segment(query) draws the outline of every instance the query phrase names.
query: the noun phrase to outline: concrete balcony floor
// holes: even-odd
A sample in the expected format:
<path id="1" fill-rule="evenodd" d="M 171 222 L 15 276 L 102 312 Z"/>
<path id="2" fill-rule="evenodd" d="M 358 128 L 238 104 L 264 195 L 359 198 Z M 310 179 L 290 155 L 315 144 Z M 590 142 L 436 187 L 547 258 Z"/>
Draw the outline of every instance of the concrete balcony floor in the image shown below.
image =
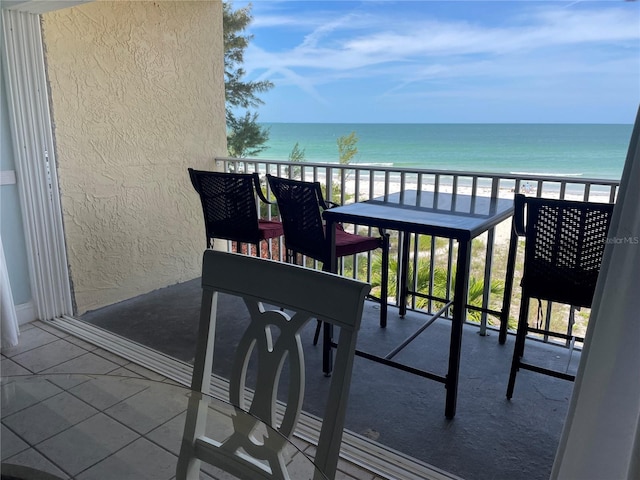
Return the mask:
<path id="1" fill-rule="evenodd" d="M 443 384 L 356 357 L 346 422 L 348 430 L 457 476 L 471 480 L 508 479 L 536 480 L 549 477 L 572 390 L 573 383 L 522 370 L 518 375 L 513 399 L 509 402 L 505 396 L 514 339 L 510 335 L 505 345 L 499 345 L 497 331 L 481 337 L 476 327 L 466 326 L 464 332 L 456 418 L 448 421 L 444 415 L 445 390 Z M 85 314 L 82 320 L 184 361 L 191 362 L 194 358 L 201 290 L 198 278 Z M 358 349 L 382 355 L 406 338 L 429 317 L 413 312 L 401 319 L 391 306 L 387 329 L 379 329 L 377 304 L 367 302 L 358 343 Z M 446 372 L 450 328 L 447 320 L 438 320 L 394 359 L 442 375 Z M 214 372 L 224 377 L 230 369 L 228 358 L 242 331 L 246 317 L 243 304 L 230 297 L 220 296 L 219 334 L 225 340 L 216 345 Z M 307 364 L 307 387 L 304 410 L 319 415 L 318 401 L 323 399 L 327 382 L 321 371 L 321 347 L 311 345 L 315 322 L 311 322 L 302 334 Z M 575 370 L 579 360 L 579 351 L 570 356 L 566 349 L 529 341 L 525 353 L 528 361 L 538 361 L 556 368 Z"/>

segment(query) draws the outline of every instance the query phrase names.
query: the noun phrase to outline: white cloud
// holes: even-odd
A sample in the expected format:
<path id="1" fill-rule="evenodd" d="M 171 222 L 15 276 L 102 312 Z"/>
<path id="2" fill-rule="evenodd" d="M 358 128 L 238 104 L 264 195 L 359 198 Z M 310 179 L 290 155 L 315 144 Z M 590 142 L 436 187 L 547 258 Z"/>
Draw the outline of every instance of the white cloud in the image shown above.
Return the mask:
<path id="1" fill-rule="evenodd" d="M 426 91 L 440 95 L 488 95 L 490 90 L 518 92 L 539 88 L 543 90 L 552 85 L 561 93 L 586 77 L 596 77 L 605 80 L 607 75 L 640 81 L 640 10 L 634 5 L 607 4 L 546 2 L 542 4 L 523 2 L 520 9 L 509 8 L 512 17 L 500 16 L 499 4 L 493 3 L 493 14 L 465 18 L 451 14 L 434 18 L 428 8 L 420 9 L 420 15 L 408 15 L 404 10 L 359 8 L 337 14 L 324 11 L 317 14 L 304 10 L 295 15 L 255 15 L 256 37 L 245 54 L 245 67 L 253 76 L 274 81 L 278 87 L 297 88 L 321 104 L 333 96 L 327 89 L 331 86 L 345 92 L 349 87 L 344 79 L 360 79 L 367 84 L 369 93 L 376 91 L 379 98 Z M 265 48 L 270 28 L 278 30 L 273 36 L 287 36 L 288 47 L 281 45 Z M 630 95 L 630 101 L 640 98 L 637 87 Z M 291 40 L 296 38 L 298 43 L 291 46 Z"/>
<path id="2" fill-rule="evenodd" d="M 374 23 L 385 26 L 384 30 L 358 34 L 359 27 L 354 27 L 354 15 L 345 16 L 320 25 L 307 35 L 299 45 L 285 52 L 279 51 L 276 56 L 254 52 L 250 58 L 253 68 L 271 67 L 275 63 L 280 66 L 313 68 L 323 70 L 357 69 L 382 63 L 413 61 L 441 56 L 488 55 L 533 51 L 548 47 L 600 42 L 639 41 L 638 20 L 621 9 L 579 12 L 563 9 L 548 8 L 534 10 L 529 17 L 529 25 L 509 28 L 499 28 L 464 22 L 418 21 L 389 25 L 388 19 L 367 19 L 367 25 Z M 341 32 L 345 38 L 332 38 L 331 34 Z M 345 35 L 352 30 L 352 36 Z"/>

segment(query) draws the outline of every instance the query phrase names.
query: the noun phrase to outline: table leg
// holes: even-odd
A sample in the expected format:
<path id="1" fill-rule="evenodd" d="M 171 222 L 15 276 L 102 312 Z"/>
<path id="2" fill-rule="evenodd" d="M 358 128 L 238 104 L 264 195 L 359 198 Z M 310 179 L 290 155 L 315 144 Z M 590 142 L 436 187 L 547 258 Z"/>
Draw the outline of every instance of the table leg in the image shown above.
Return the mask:
<path id="1" fill-rule="evenodd" d="M 457 392 L 461 351 L 463 327 L 466 314 L 466 307 L 468 291 L 468 278 L 470 266 L 470 262 L 471 240 L 458 242 L 458 254 L 455 281 L 453 308 L 453 315 L 451 329 L 450 347 L 448 371 L 446 378 L 445 386 L 447 391 L 446 396 L 445 415 L 448 419 L 452 419 L 456 414 Z"/>
<path id="2" fill-rule="evenodd" d="M 399 314 L 402 319 L 405 316 L 407 311 L 408 279 L 409 251 L 410 247 L 410 232 L 399 232 L 402 239 L 401 244 L 401 261 L 400 268 L 399 291 Z"/>

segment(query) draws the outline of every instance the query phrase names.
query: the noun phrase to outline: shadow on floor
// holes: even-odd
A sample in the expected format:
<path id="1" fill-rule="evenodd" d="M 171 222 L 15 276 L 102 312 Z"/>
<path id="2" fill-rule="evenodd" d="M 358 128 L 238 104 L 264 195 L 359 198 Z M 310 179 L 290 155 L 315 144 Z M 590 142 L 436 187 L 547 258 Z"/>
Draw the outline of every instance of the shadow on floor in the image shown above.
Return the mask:
<path id="1" fill-rule="evenodd" d="M 573 383 L 522 370 L 518 375 L 513 400 L 507 401 L 505 394 L 513 348 L 513 336 L 503 345 L 498 344 L 496 332 L 480 337 L 477 327 L 467 326 L 464 332 L 456 419 L 448 420 L 444 417 L 445 388 L 443 384 L 356 357 L 346 422 L 347 428 L 416 458 L 469 480 L 502 479 L 525 480 L 548 479 L 572 391 Z M 199 278 L 84 314 L 81 319 L 184 361 L 193 362 L 201 295 Z M 412 312 L 402 320 L 391 307 L 387 329 L 378 328 L 378 306 L 367 301 L 358 343 L 358 349 L 385 354 L 412 333 L 428 317 Z M 438 320 L 397 356 L 396 360 L 443 375 L 446 371 L 450 326 L 447 320 Z M 227 359 L 243 330 L 246 319 L 244 305 L 229 296 L 220 295 L 218 332 L 225 341 L 216 344 L 215 372 L 225 377 L 231 368 Z M 319 415 L 318 400 L 323 399 L 327 382 L 321 371 L 321 348 L 311 345 L 315 322 L 311 322 L 302 334 L 307 364 L 307 387 L 304 410 Z M 526 355 L 530 359 L 537 356 L 567 366 L 568 351 L 531 341 L 527 345 Z M 573 371 L 579 360 L 579 354 L 574 352 L 571 364 Z"/>

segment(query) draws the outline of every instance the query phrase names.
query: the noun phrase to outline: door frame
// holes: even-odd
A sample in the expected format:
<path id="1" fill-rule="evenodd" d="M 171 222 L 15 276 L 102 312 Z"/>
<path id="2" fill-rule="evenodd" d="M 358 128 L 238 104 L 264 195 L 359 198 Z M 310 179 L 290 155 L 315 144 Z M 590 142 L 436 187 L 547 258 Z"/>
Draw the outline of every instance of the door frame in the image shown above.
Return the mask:
<path id="1" fill-rule="evenodd" d="M 3 35 L 2 62 L 5 68 L 6 94 L 8 103 L 10 128 L 15 158 L 15 166 L 23 223 L 32 296 L 36 319 L 48 320 L 65 315 L 73 315 L 73 303 L 68 265 L 56 164 L 55 152 L 40 22 L 40 14 L 45 5 L 50 11 L 61 7 L 60 2 L 8 2 L 8 8 L 2 8 Z M 39 11 L 33 11 L 36 3 L 40 5 Z"/>

